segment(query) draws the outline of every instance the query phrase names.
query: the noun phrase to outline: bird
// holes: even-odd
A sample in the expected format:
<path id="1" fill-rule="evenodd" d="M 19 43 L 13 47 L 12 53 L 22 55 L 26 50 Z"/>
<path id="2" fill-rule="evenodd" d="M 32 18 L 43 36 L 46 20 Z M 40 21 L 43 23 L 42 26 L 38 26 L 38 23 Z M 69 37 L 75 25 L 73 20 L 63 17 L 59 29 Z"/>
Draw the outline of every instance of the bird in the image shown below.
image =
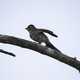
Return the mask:
<path id="1" fill-rule="evenodd" d="M 47 33 L 57 38 L 58 36 L 51 31 L 46 29 L 39 29 L 34 26 L 36 25 L 31 24 L 26 27 L 28 28 L 25 28 L 29 33 L 31 39 L 39 43 L 40 45 L 42 42 L 46 44 L 46 46 L 47 46 L 53 49 L 56 49 L 55 45 L 54 47 L 53 45 L 49 40 L 46 34 L 43 33 Z"/>

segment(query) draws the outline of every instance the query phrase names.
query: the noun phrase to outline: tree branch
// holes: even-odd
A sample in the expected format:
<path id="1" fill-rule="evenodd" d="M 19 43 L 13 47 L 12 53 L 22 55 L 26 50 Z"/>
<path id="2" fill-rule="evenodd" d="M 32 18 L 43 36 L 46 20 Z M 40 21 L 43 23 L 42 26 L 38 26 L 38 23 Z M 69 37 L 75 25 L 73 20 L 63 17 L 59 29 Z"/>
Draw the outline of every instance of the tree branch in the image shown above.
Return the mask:
<path id="1" fill-rule="evenodd" d="M 58 60 L 73 67 L 77 69 L 79 72 L 80 70 L 80 61 L 79 61 L 76 59 L 68 56 L 62 53 L 61 51 L 52 49 L 41 45 L 37 43 L 26 40 L 19 38 L 11 36 L 5 35 L 1 35 L 0 33 L 0 43 L 3 43 L 15 45 L 20 47 L 24 48 L 28 49 L 27 48 L 38 52 L 45 55 L 49 56 Z"/>
<path id="2" fill-rule="evenodd" d="M 15 57 L 16 57 L 16 55 L 10 52 L 5 51 L 1 49 L 0 48 L 0 52 L 1 52 L 8 55 Z"/>

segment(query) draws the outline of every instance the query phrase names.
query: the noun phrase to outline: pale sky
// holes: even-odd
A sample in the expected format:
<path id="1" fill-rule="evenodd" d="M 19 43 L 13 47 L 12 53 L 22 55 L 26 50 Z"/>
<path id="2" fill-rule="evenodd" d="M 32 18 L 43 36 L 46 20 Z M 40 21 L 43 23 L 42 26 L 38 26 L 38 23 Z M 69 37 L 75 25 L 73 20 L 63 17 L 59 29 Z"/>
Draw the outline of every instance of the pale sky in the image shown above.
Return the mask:
<path id="1" fill-rule="evenodd" d="M 52 43 L 53 44 L 65 54 L 71 56 L 75 57 L 76 55 L 79 59 L 80 57 L 80 35 L 79 37 L 80 31 L 80 0 L 0 0 L 0 34 L 9 35 L 29 40 L 31 40 L 28 33 L 24 28 L 25 28 L 25 25 L 33 24 L 38 28 L 45 28 L 51 30 L 60 37 L 56 38 L 58 39 L 51 37 L 53 36 L 48 35 L 49 38 Z M 2 53 L 0 55 L 0 80 L 78 80 L 80 79 L 80 75 L 78 71 L 75 69 L 71 67 L 56 60 L 44 55 L 42 55 L 37 52 L 27 49 L 21 48 L 16 46 L 5 44 L 0 44 L 0 49 L 3 49 L 13 53 L 16 54 L 16 58 L 6 55 Z"/>

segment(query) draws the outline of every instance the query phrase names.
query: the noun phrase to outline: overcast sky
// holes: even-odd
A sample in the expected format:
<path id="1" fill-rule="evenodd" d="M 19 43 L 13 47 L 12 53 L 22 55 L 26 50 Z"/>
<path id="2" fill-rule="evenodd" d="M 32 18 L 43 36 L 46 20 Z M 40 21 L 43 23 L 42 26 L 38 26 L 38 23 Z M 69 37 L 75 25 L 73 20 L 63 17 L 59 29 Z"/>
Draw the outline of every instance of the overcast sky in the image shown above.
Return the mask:
<path id="1" fill-rule="evenodd" d="M 49 38 L 52 43 L 53 44 L 60 50 L 65 54 L 73 57 L 78 56 L 76 57 L 80 58 L 80 0 L 0 0 L 0 34 L 10 35 L 25 39 L 30 40 L 31 40 L 28 33 L 24 28 L 25 28 L 25 25 L 33 24 L 38 28 L 45 28 L 51 30 L 60 37 L 56 38 L 58 39 L 51 37 L 53 36 L 48 35 Z M 6 55 L 5 55 L 1 53 L 0 56 L 0 80 L 78 80 L 80 79 L 80 75 L 78 71 L 75 69 L 69 66 L 58 61 L 47 56 L 42 55 L 37 52 L 28 49 L 24 49 L 19 47 L 6 44 L 0 44 L 0 48 L 14 53 L 18 57 L 14 58 L 10 56 Z"/>

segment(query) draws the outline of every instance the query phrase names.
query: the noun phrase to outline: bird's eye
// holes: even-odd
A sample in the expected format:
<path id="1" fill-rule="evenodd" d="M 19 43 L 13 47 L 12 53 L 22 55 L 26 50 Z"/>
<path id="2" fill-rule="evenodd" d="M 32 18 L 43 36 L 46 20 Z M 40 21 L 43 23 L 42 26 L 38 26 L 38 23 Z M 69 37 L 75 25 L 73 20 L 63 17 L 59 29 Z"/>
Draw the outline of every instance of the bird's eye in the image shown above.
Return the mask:
<path id="1" fill-rule="evenodd" d="M 31 29 L 32 28 L 28 28 L 29 32 Z"/>

